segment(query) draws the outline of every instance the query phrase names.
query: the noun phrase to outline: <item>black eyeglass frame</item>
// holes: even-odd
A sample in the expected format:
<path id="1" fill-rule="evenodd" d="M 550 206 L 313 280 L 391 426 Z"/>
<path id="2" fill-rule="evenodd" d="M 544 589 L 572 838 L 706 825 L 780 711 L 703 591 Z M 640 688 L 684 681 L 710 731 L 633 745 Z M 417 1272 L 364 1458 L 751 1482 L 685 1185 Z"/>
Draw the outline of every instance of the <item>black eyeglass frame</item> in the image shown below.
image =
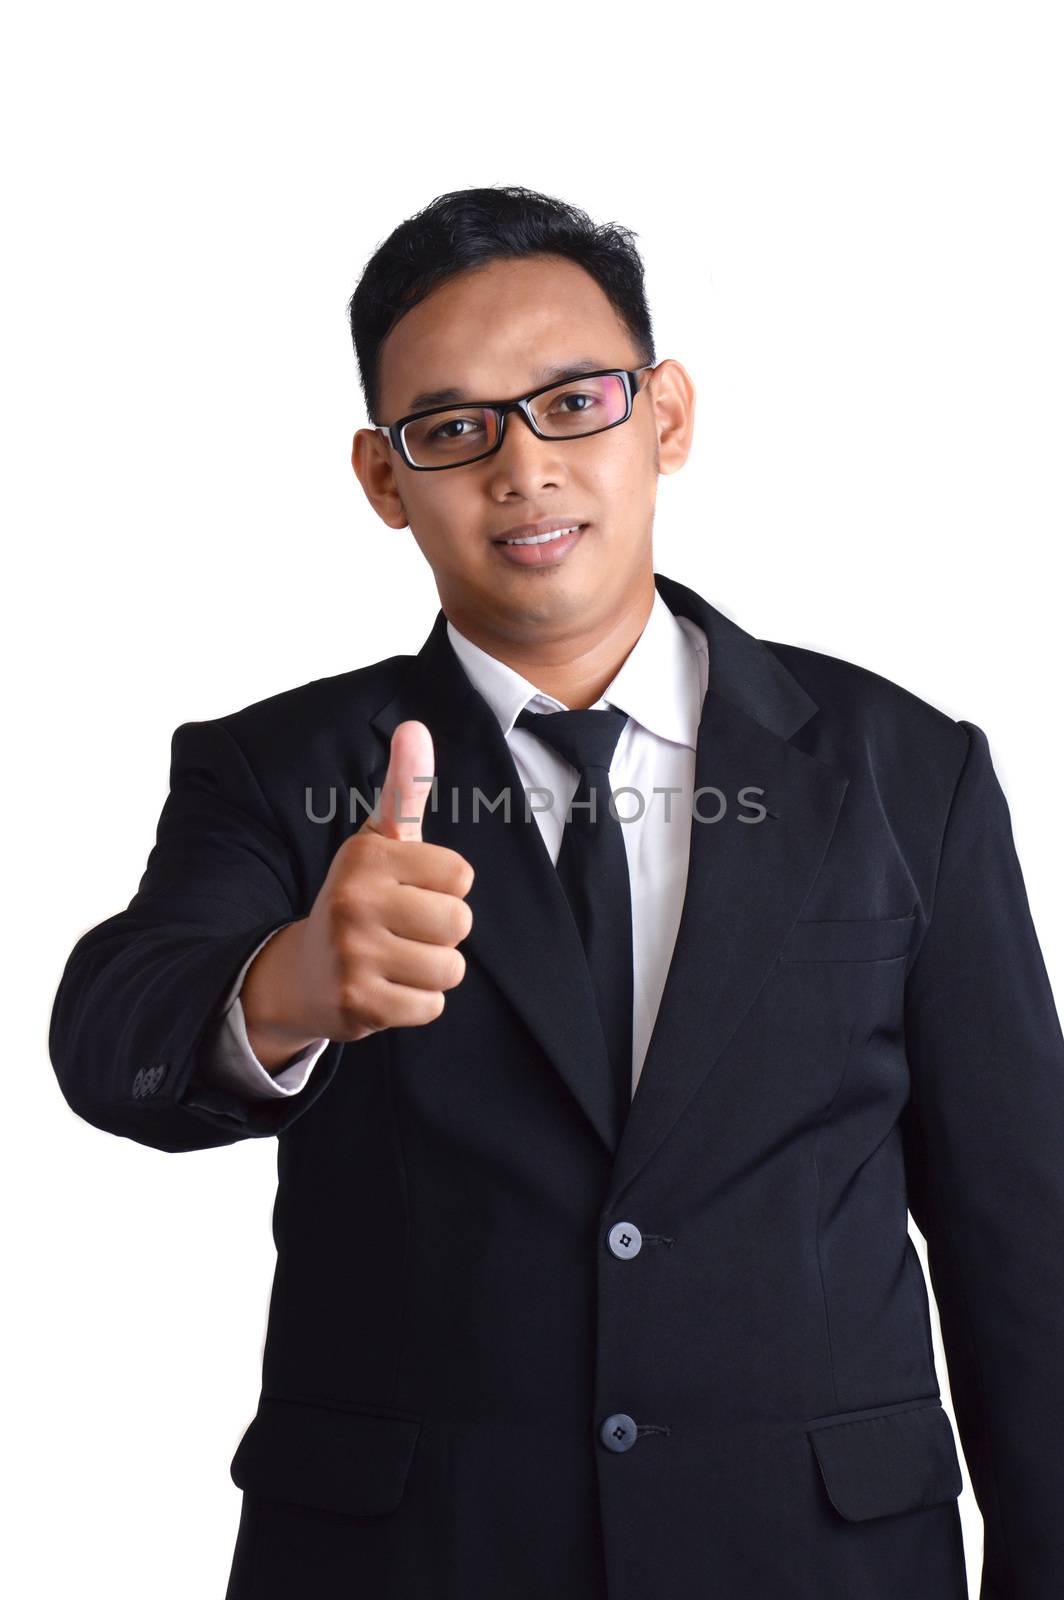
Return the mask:
<path id="1" fill-rule="evenodd" d="M 659 363 L 648 363 L 636 369 L 600 369 L 590 372 L 575 372 L 569 376 L 554 380 L 519 398 L 509 400 L 453 402 L 408 414 L 390 425 L 375 425 L 375 430 L 383 435 L 411 470 L 422 471 L 452 470 L 485 459 L 500 448 L 504 440 L 507 414 L 515 410 L 520 413 L 533 433 L 540 438 L 563 442 L 567 439 L 587 438 L 620 425 L 630 419 L 636 395 L 645 387 L 637 381 L 639 375 L 654 368 Z M 570 383 L 598 376 L 615 376 L 623 379 L 626 399 L 625 415 L 613 422 L 581 434 L 562 436 L 542 433 L 531 414 L 530 403 L 541 394 Z M 403 435 L 406 427 L 413 422 L 428 416 L 464 409 L 487 409 L 495 412 L 498 422 L 498 437 L 490 448 L 473 457 L 436 466 L 425 466 L 414 462 L 408 453 Z"/>

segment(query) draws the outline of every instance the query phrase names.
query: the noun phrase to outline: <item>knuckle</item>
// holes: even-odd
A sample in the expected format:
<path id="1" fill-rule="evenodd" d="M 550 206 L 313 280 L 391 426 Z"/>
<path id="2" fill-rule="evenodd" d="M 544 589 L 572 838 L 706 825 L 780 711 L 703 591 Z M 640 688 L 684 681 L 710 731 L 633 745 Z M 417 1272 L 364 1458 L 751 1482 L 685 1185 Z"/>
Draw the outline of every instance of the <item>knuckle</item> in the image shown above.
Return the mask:
<path id="1" fill-rule="evenodd" d="M 353 1012 L 359 1008 L 363 997 L 361 985 L 352 978 L 344 978 L 337 985 L 335 1000 L 338 1009 Z"/>
<path id="2" fill-rule="evenodd" d="M 334 936 L 341 934 L 356 920 L 361 899 L 356 883 L 351 877 L 340 878 L 326 902 L 327 919 L 329 930 Z"/>
<path id="3" fill-rule="evenodd" d="M 370 1000 L 363 1004 L 358 1020 L 374 1032 L 379 1031 L 389 1026 L 389 1018 L 382 1000 Z"/>
<path id="4" fill-rule="evenodd" d="M 375 1029 L 381 1025 L 380 1019 L 372 999 L 361 984 L 353 981 L 347 981 L 341 984 L 337 997 L 336 1008 L 346 1029 L 366 1025 Z"/>
<path id="5" fill-rule="evenodd" d="M 341 990 L 361 991 L 366 977 L 374 968 L 374 949 L 367 934 L 346 924 L 338 931 L 333 952 L 334 970 L 334 981 Z"/>

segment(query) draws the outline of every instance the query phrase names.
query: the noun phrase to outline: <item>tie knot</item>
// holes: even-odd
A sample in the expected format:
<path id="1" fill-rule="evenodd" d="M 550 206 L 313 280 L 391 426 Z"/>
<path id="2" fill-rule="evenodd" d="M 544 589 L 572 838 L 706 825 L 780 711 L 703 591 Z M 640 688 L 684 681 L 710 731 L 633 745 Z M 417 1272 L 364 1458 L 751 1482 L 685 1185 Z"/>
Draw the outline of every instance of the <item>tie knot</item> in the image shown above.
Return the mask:
<path id="1" fill-rule="evenodd" d="M 581 709 L 552 712 L 535 712 L 526 707 L 518 715 L 514 724 L 530 731 L 557 750 L 570 764 L 582 772 L 591 767 L 609 769 L 618 740 L 628 720 L 627 714 L 617 707 L 609 706 L 601 709 Z"/>

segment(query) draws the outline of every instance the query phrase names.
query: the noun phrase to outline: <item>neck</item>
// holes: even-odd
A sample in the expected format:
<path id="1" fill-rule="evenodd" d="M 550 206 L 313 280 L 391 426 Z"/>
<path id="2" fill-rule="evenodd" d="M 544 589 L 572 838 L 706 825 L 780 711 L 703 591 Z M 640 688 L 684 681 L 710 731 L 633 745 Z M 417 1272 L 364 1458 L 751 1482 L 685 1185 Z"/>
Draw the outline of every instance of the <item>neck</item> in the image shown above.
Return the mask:
<path id="1" fill-rule="evenodd" d="M 586 709 L 595 703 L 615 676 L 639 638 L 649 618 L 656 592 L 652 572 L 646 585 L 600 625 L 575 635 L 530 641 L 498 637 L 477 622 L 453 615 L 454 626 L 477 646 L 515 670 L 541 690 L 571 709 Z"/>

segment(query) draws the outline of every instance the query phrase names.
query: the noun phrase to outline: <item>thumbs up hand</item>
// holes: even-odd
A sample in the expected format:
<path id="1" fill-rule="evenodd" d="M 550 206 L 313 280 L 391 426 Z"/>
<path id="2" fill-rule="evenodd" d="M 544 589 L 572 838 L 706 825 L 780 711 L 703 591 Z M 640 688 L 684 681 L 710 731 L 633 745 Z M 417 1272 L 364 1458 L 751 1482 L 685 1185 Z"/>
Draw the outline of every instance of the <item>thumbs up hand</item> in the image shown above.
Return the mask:
<path id="1" fill-rule="evenodd" d="M 473 914 L 465 899 L 473 885 L 473 867 L 457 851 L 422 840 L 422 821 L 434 771 L 434 750 L 429 729 L 419 721 L 404 721 L 393 730 L 388 768 L 375 812 L 337 850 L 309 915 L 281 929 L 263 948 L 247 972 L 240 996 L 252 1048 L 265 1067 L 274 1071 L 316 1039 L 354 1041 L 387 1027 L 424 1025 L 440 1016 L 447 991 L 461 982 L 467 964 L 456 947 L 470 932 Z"/>

